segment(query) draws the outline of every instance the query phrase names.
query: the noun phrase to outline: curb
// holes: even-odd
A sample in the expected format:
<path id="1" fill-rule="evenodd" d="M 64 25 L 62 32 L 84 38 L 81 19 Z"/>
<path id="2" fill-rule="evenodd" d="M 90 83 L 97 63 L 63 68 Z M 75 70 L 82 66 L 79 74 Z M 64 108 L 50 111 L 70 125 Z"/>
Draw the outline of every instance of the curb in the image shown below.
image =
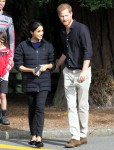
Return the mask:
<path id="1" fill-rule="evenodd" d="M 114 135 L 114 127 L 110 128 L 108 127 L 106 128 L 100 128 L 90 129 L 89 134 L 91 136 L 110 136 Z"/>
<path id="2" fill-rule="evenodd" d="M 15 139 L 30 139 L 30 133 L 29 131 L 15 130 L 11 130 L 7 131 L 0 131 L 0 140 Z M 43 134 L 43 138 L 61 138 L 59 137 L 64 138 L 70 138 L 70 134 L 68 129 L 61 129 L 63 130 L 59 129 L 61 130 L 57 129 L 58 130 L 53 129 L 55 130 L 44 130 Z M 112 128 L 100 128 L 90 129 L 88 135 L 89 136 L 110 136 L 114 135 L 114 127 Z"/>

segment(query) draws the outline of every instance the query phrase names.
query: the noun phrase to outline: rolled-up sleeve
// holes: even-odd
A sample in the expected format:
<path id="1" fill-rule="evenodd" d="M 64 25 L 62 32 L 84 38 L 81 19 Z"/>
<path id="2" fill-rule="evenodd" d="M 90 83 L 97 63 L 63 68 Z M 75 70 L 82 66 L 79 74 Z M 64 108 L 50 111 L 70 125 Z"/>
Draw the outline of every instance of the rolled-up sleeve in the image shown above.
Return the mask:
<path id="1" fill-rule="evenodd" d="M 49 58 L 48 59 L 49 63 L 54 65 L 55 63 L 55 51 L 53 46 L 52 45 L 51 43 L 49 46 Z"/>
<path id="2" fill-rule="evenodd" d="M 81 40 L 81 44 L 84 51 L 84 60 L 91 60 L 93 55 L 92 43 L 89 30 L 87 26 L 83 25 L 83 27 L 82 27 L 80 36 Z"/>

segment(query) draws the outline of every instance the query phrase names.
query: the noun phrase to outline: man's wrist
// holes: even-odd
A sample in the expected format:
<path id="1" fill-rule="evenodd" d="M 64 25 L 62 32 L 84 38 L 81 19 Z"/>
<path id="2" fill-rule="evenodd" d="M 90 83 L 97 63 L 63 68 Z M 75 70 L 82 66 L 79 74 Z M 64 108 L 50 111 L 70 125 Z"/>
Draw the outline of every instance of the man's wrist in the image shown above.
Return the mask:
<path id="1" fill-rule="evenodd" d="M 59 68 L 60 65 L 57 63 L 56 64 L 56 68 Z"/>

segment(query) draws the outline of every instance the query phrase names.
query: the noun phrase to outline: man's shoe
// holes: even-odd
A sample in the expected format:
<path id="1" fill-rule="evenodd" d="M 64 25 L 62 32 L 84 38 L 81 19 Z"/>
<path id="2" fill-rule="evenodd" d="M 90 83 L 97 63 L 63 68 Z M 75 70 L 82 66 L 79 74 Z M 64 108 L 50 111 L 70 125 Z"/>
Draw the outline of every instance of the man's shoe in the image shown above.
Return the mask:
<path id="1" fill-rule="evenodd" d="M 69 142 L 73 139 L 69 139 L 71 140 L 67 141 L 67 143 L 71 143 Z"/>
<path id="2" fill-rule="evenodd" d="M 84 137 L 80 137 L 81 144 L 87 144 L 87 138 L 86 137 L 82 138 Z"/>
<path id="3" fill-rule="evenodd" d="M 64 146 L 67 148 L 72 148 L 80 146 L 81 144 L 80 140 L 72 139 Z"/>
<path id="4" fill-rule="evenodd" d="M 37 141 L 39 142 L 36 142 L 35 146 L 38 148 L 45 146 L 44 145 L 42 141 Z"/>
<path id="5" fill-rule="evenodd" d="M 1 123 L 4 125 L 10 125 L 10 123 L 6 116 L 2 116 Z"/>

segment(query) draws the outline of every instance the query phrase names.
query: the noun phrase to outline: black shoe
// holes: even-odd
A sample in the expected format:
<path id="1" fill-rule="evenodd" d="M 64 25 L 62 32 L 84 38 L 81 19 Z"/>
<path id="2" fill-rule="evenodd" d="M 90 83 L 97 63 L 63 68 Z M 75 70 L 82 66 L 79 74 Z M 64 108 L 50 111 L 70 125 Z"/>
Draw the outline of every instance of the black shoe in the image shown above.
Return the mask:
<path id="1" fill-rule="evenodd" d="M 39 142 L 36 142 L 35 146 L 39 148 L 44 146 L 43 142 L 41 141 L 37 141 Z"/>
<path id="2" fill-rule="evenodd" d="M 36 141 L 31 141 L 27 143 L 30 145 L 36 145 Z"/>
<path id="3" fill-rule="evenodd" d="M 10 125 L 10 123 L 6 116 L 2 116 L 1 123 L 4 125 Z"/>

